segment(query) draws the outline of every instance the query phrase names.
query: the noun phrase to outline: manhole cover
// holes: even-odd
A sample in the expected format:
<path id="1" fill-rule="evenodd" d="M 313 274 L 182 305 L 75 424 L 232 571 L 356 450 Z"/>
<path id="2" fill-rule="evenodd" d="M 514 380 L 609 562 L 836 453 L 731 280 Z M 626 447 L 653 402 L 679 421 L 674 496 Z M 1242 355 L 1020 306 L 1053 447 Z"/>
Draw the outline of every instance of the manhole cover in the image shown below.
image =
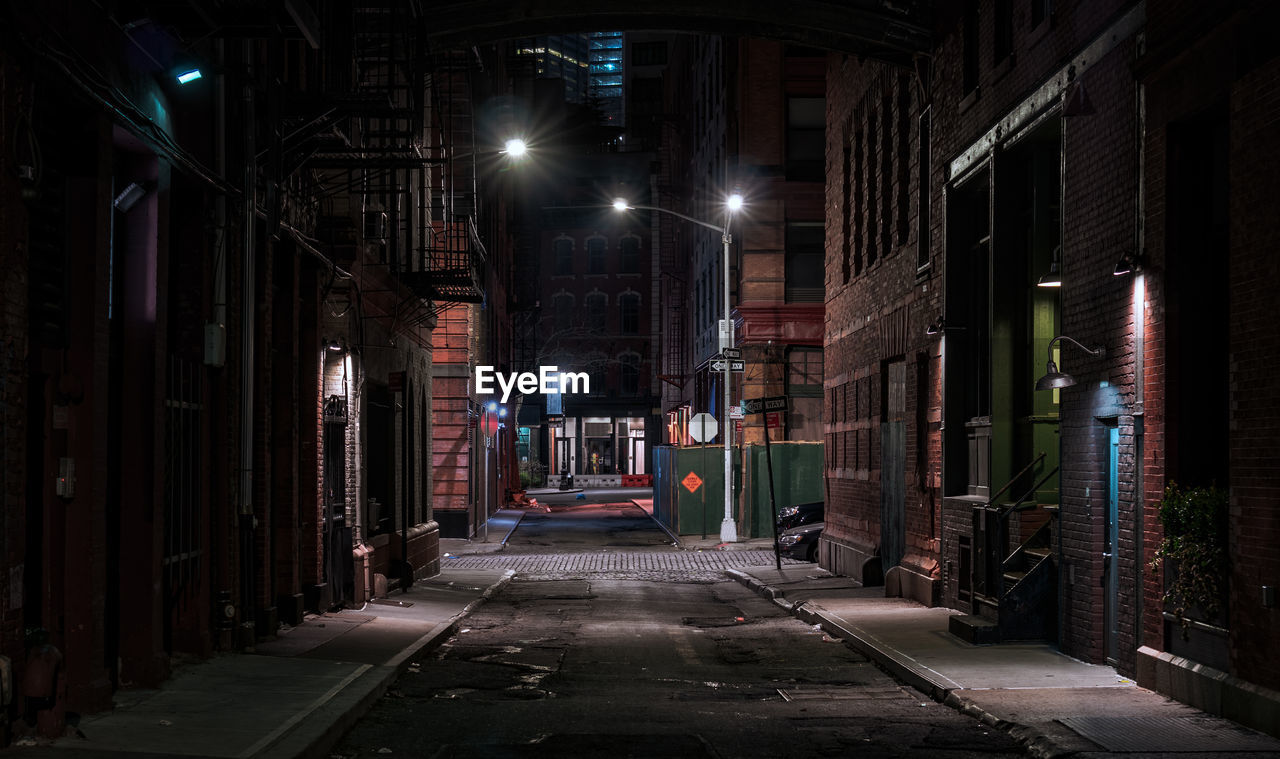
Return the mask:
<path id="1" fill-rule="evenodd" d="M 1236 725 L 1226 720 L 1203 717 L 1145 717 L 1141 718 L 1084 716 L 1061 718 L 1059 722 L 1111 752 L 1180 753 L 1219 751 L 1280 752 L 1280 741 Z"/>

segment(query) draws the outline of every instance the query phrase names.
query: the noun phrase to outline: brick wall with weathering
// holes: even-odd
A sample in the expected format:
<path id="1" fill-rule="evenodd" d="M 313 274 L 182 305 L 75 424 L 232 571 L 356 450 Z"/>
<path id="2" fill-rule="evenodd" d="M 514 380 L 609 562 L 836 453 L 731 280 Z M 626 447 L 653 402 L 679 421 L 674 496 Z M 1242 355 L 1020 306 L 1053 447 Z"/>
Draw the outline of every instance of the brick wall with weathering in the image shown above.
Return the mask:
<path id="1" fill-rule="evenodd" d="M 826 291 L 823 427 L 827 464 L 827 526 L 821 553 L 824 567 L 861 579 L 864 563 L 881 551 L 881 427 L 886 409 L 885 379 L 891 363 L 903 362 L 905 449 L 904 482 L 906 540 L 902 566 L 928 579 L 938 579 L 940 416 L 939 338 L 925 333 L 940 312 L 940 290 L 926 231 L 923 251 L 919 248 L 921 235 L 920 194 L 921 152 L 920 115 L 924 93 L 915 73 L 852 57 L 828 56 L 827 87 Z"/>

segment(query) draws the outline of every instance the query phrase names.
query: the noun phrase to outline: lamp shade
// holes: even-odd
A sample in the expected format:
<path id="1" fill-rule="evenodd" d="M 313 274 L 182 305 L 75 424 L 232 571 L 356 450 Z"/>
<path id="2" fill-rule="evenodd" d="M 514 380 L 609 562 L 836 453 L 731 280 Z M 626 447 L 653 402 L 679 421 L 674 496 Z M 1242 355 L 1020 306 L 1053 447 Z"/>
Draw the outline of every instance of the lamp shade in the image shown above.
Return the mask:
<path id="1" fill-rule="evenodd" d="M 1051 360 L 1047 362 L 1046 370 L 1046 374 L 1037 380 L 1035 387 L 1036 391 L 1066 388 L 1076 384 L 1076 380 L 1072 375 L 1059 372 L 1056 363 Z"/>

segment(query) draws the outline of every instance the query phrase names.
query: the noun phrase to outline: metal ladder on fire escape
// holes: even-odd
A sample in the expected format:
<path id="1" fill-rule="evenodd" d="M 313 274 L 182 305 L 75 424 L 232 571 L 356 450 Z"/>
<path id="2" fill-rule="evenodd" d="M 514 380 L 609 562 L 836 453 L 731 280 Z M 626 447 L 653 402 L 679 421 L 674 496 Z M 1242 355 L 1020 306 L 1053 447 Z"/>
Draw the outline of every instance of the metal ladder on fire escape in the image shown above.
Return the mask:
<path id="1" fill-rule="evenodd" d="M 1042 452 L 983 504 L 973 507 L 974 558 L 972 572 L 972 614 L 951 616 L 949 623 L 949 632 L 972 643 L 990 643 L 1019 640 L 1055 640 L 1057 635 L 1057 569 L 1051 544 L 1059 508 L 1036 503 L 1036 492 L 1059 471 L 1058 465 L 1052 468 L 1018 499 L 997 505 L 998 500 L 1047 456 Z M 1020 543 L 1010 552 L 1011 520 L 1015 519 Z"/>
<path id="2" fill-rule="evenodd" d="M 430 114 L 431 154 L 416 211 L 422 221 L 422 235 L 413 249 L 412 265 L 402 278 L 412 289 L 429 302 L 431 315 L 436 316 L 457 303 L 477 303 L 483 300 L 481 268 L 486 256 L 475 222 L 476 207 L 475 138 L 469 53 L 465 51 L 440 51 L 433 54 L 428 65 L 427 87 L 431 105 Z"/>

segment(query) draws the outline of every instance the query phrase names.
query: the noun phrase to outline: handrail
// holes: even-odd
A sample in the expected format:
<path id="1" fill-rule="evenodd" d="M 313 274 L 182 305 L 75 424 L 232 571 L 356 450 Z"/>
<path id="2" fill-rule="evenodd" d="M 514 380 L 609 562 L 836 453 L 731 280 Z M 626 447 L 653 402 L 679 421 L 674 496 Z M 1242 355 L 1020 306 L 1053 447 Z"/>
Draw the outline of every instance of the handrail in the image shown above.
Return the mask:
<path id="1" fill-rule="evenodd" d="M 998 497 L 1003 494 L 1024 474 L 1046 457 L 1046 452 L 1042 451 L 1040 454 L 1009 480 L 1005 485 L 989 498 L 985 505 L 988 506 L 995 502 Z"/>
<path id="2" fill-rule="evenodd" d="M 1059 471 L 1060 467 L 1055 466 L 1052 470 L 1048 472 L 1045 476 L 1011 506 L 1005 509 L 1001 509 L 999 515 L 1000 520 L 1003 521 L 1007 519 L 1009 514 L 1013 512 L 1033 508 L 1038 504 L 1033 504 L 1023 505 L 1039 488 Z"/>

